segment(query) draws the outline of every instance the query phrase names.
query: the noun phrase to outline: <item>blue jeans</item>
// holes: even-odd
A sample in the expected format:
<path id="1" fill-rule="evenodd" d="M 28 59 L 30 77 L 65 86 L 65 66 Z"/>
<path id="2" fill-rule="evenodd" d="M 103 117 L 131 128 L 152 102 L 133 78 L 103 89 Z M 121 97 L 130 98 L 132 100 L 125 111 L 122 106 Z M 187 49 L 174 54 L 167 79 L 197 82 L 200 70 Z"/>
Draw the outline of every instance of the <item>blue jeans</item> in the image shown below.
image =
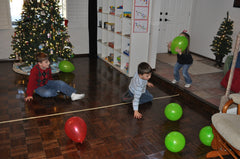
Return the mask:
<path id="1" fill-rule="evenodd" d="M 35 89 L 35 93 L 41 96 L 42 97 L 53 97 L 58 95 L 58 92 L 63 92 L 61 93 L 68 95 L 66 96 L 71 96 L 71 94 L 76 92 L 76 90 L 72 87 L 70 86 L 66 83 L 60 80 L 49 80 L 47 84 L 41 87 L 37 87 L 39 88 Z"/>
<path id="2" fill-rule="evenodd" d="M 153 100 L 153 97 L 151 93 L 147 90 L 146 89 L 145 93 L 142 94 L 139 101 L 139 104 L 143 104 L 149 102 Z M 131 96 L 135 96 L 134 95 L 129 89 L 129 93 Z"/>
<path id="3" fill-rule="evenodd" d="M 182 67 L 183 68 L 182 71 L 185 81 L 187 84 L 191 84 L 192 82 L 192 80 L 188 73 L 188 70 L 191 65 L 192 64 L 180 64 L 177 62 L 174 67 L 174 77 L 176 81 L 179 81 L 180 79 L 179 71 Z"/>

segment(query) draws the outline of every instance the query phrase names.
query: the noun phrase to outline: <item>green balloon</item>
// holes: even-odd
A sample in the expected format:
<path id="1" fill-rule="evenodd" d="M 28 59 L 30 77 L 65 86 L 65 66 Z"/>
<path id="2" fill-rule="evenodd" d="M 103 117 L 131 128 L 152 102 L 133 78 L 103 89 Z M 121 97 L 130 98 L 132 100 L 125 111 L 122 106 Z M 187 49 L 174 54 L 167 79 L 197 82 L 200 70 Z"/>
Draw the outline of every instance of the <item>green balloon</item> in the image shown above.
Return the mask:
<path id="1" fill-rule="evenodd" d="M 165 138 L 165 145 L 168 150 L 172 152 L 178 152 L 182 150 L 185 146 L 185 138 L 181 133 L 176 131 L 173 131 L 168 134 L 167 135 Z"/>
<path id="2" fill-rule="evenodd" d="M 172 103 L 168 104 L 165 108 L 164 113 L 167 119 L 172 120 L 170 121 L 175 121 L 181 118 L 181 117 L 183 113 L 182 107 L 178 104 L 176 103 Z"/>
<path id="3" fill-rule="evenodd" d="M 200 131 L 199 136 L 200 140 L 203 144 L 207 146 L 211 146 L 212 141 L 214 137 L 214 135 L 212 131 L 212 127 L 210 126 L 207 126 L 203 127 Z"/>
<path id="4" fill-rule="evenodd" d="M 174 38 L 171 44 L 171 51 L 173 54 L 177 54 L 179 53 L 174 50 L 177 48 L 177 47 L 183 51 L 188 47 L 188 39 L 184 36 L 178 36 Z"/>
<path id="5" fill-rule="evenodd" d="M 60 71 L 65 72 L 71 72 L 75 70 L 75 67 L 74 66 L 71 62 L 64 60 L 59 63 L 59 67 Z"/>

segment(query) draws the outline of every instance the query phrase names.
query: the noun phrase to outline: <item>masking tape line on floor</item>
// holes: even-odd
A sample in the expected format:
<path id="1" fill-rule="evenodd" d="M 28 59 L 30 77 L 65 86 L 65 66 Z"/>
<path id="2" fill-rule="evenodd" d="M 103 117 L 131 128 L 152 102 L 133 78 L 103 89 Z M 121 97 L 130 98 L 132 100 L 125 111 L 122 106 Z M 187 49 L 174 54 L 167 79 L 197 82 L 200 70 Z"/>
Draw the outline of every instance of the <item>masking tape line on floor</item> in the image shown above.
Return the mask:
<path id="1" fill-rule="evenodd" d="M 0 124 L 10 123 L 14 122 L 23 121 L 29 120 L 42 118 L 49 117 L 57 116 L 62 115 L 74 113 L 89 111 L 93 110 L 102 109 L 108 108 L 110 107 L 114 107 L 122 105 L 129 104 L 130 102 L 128 103 L 121 103 L 109 105 L 103 106 L 92 108 L 83 109 L 79 110 L 71 111 L 59 113 L 50 114 L 46 115 L 31 117 L 17 119 L 4 121 L 1 121 Z M 174 94 L 176 95 L 165 96 L 153 98 L 153 100 L 163 99 L 166 98 L 170 98 L 179 96 L 179 94 Z"/>

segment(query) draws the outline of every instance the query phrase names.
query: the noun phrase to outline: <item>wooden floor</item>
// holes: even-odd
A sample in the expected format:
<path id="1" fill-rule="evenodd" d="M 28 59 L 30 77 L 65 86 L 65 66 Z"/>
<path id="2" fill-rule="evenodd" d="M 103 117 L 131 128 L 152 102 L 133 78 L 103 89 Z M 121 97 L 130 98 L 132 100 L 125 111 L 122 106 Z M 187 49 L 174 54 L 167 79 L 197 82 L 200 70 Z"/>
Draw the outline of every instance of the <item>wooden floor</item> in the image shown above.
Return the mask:
<path id="1" fill-rule="evenodd" d="M 131 104 L 121 103 L 120 97 L 127 90 L 130 79 L 105 63 L 100 60 L 90 60 L 86 57 L 75 57 L 73 63 L 77 69 L 72 73 L 61 73 L 55 76 L 56 79 L 60 79 L 70 84 L 76 88 L 79 93 L 85 93 L 86 97 L 82 100 L 73 102 L 62 95 L 54 98 L 45 99 L 38 96 L 34 96 L 34 101 L 27 103 L 24 102 L 24 93 L 27 83 L 27 77 L 13 72 L 11 62 L 1 62 L 0 67 L 0 155 L 2 159 L 12 158 L 13 159 L 40 158 L 69 159 L 75 158 L 88 159 L 196 159 L 201 159 L 205 158 L 206 153 L 210 151 L 211 147 L 204 146 L 199 139 L 199 132 L 201 128 L 210 124 L 211 115 L 218 110 L 198 100 L 190 94 L 176 88 L 154 74 L 151 81 L 157 86 L 148 90 L 155 96 L 153 102 L 141 105 L 140 110 L 143 114 L 143 119 L 139 120 L 133 118 L 133 113 Z M 74 116 L 80 117 L 87 123 L 87 135 L 83 143 L 75 143 L 66 136 L 64 129 L 65 121 Z M 167 150 L 164 143 L 165 136 L 172 131 L 179 131 L 185 136 L 186 142 L 185 148 L 180 153 L 173 153 Z M 183 107 L 183 115 L 180 120 L 174 122 L 167 119 L 164 114 L 164 109 L 166 105 L 175 101 Z M 111 106 L 108 108 L 99 109 L 103 106 Z M 99 108 L 95 110 L 90 110 L 93 108 Z M 172 98 L 171 96 L 180 94 Z"/>

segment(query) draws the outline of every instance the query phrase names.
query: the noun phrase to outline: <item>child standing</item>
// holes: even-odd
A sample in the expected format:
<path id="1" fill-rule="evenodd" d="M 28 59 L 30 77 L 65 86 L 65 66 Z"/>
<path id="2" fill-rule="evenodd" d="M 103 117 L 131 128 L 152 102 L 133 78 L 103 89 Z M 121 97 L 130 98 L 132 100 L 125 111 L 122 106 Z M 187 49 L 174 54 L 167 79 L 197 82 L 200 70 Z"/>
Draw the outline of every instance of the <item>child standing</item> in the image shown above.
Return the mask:
<path id="1" fill-rule="evenodd" d="M 145 62 L 143 62 L 138 65 L 138 71 L 131 80 L 128 92 L 124 95 L 123 100 L 124 102 L 128 102 L 132 101 L 133 108 L 134 112 L 134 118 L 138 119 L 142 118 L 142 114 L 138 111 L 139 105 L 140 104 L 146 103 L 152 101 L 153 99 L 153 97 L 146 88 L 146 86 L 153 87 L 154 85 L 147 81 L 151 78 L 152 70 L 151 66 L 147 63 Z"/>
<path id="2" fill-rule="evenodd" d="M 175 51 L 178 52 L 177 57 L 177 62 L 174 67 L 174 81 L 173 79 L 172 83 L 178 83 L 180 79 L 179 71 L 182 67 L 182 73 L 184 77 L 185 81 L 185 87 L 188 88 L 191 86 L 192 82 L 192 80 L 190 76 L 189 75 L 188 71 L 193 62 L 193 59 L 189 51 L 190 38 L 189 34 L 184 31 L 179 35 L 181 36 L 185 36 L 188 40 L 188 45 L 186 49 L 182 52 L 182 50 L 177 47 Z M 168 45 L 168 49 L 170 53 L 171 43 L 171 41 Z"/>
<path id="3" fill-rule="evenodd" d="M 72 101 L 78 100 L 84 98 L 85 94 L 76 94 L 76 90 L 72 87 L 70 86 L 66 83 L 60 80 L 54 80 L 53 81 L 51 72 L 50 63 L 48 59 L 48 55 L 44 53 L 38 53 L 36 57 L 37 63 L 32 69 L 30 73 L 29 80 L 26 92 L 27 96 L 24 101 L 29 101 L 33 99 L 33 94 L 34 92 L 42 97 L 53 97 L 58 95 L 58 92 L 61 92 L 65 94 L 70 97 L 71 97 Z"/>

